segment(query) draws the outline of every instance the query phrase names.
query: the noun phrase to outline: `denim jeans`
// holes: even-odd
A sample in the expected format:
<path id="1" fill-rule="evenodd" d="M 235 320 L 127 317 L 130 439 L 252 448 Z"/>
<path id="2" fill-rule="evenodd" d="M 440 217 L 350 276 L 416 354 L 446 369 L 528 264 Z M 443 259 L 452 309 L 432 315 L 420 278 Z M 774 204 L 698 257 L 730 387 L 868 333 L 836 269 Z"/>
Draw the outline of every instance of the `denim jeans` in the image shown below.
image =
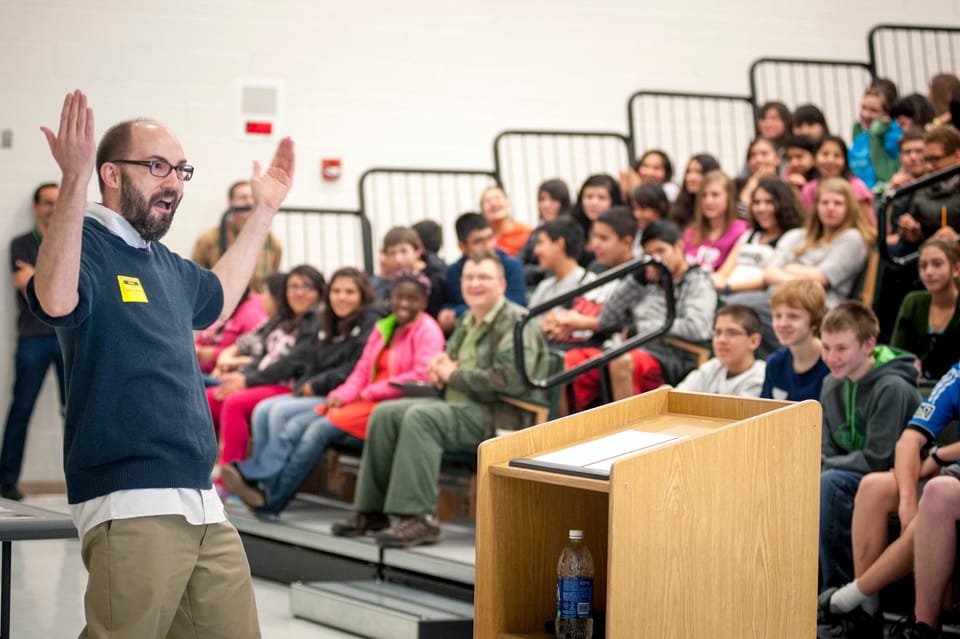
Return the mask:
<path id="1" fill-rule="evenodd" d="M 287 424 L 295 417 L 302 415 L 319 416 L 313 409 L 325 404 L 325 397 L 300 397 L 288 394 L 268 398 L 259 402 L 252 413 L 251 422 L 251 434 L 253 445 L 250 459 L 240 462 L 240 467 L 245 478 L 251 480 L 265 479 L 277 473 L 286 461 L 301 434 L 288 429 Z"/>
<path id="2" fill-rule="evenodd" d="M 851 534 L 852 516 L 855 498 L 863 474 L 847 470 L 828 469 L 821 472 L 820 517 L 820 543 L 819 548 L 821 581 L 820 590 L 843 585 L 853 580 L 853 563 Z"/>
<path id="3" fill-rule="evenodd" d="M 362 447 L 363 442 L 336 427 L 326 417 L 315 414 L 293 418 L 293 429 L 302 432 L 300 437 L 280 471 L 269 479 L 261 480 L 260 485 L 266 496 L 266 502 L 261 511 L 268 514 L 277 514 L 283 510 L 296 494 L 299 488 L 311 473 L 320 457 L 330 444 L 352 442 Z"/>
<path id="4" fill-rule="evenodd" d="M 64 397 L 64 367 L 58 341 L 55 335 L 47 336 L 24 336 L 18 338 L 15 360 L 15 379 L 12 400 L 7 418 L 0 455 L 0 484 L 16 484 L 20 475 L 28 425 L 38 396 L 48 369 L 53 365 L 57 374 L 61 411 L 63 413 Z"/>

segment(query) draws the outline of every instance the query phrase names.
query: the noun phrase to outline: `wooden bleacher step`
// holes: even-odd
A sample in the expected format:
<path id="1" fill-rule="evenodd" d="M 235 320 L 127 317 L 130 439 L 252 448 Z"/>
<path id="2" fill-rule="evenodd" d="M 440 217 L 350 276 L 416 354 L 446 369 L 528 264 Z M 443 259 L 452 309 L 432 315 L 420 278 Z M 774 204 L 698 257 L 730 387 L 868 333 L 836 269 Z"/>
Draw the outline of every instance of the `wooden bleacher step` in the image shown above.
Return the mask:
<path id="1" fill-rule="evenodd" d="M 473 604 L 398 584 L 371 580 L 367 581 L 292 583 L 290 589 L 290 608 L 293 615 L 347 632 L 375 639 L 468 639 L 473 637 Z"/>

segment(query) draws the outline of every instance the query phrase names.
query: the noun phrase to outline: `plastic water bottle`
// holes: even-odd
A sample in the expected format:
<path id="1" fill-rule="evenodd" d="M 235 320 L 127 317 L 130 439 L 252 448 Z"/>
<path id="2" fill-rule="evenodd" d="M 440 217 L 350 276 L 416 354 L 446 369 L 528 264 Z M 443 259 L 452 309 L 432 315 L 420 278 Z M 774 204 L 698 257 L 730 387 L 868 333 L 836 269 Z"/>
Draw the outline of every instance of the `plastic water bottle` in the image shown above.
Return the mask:
<path id="1" fill-rule="evenodd" d="M 589 550 L 583 543 L 583 530 L 569 530 L 569 542 L 562 551 L 558 562 L 556 635 L 557 639 L 591 639 L 593 631 L 592 606 L 592 593 L 594 570 L 593 558 Z"/>

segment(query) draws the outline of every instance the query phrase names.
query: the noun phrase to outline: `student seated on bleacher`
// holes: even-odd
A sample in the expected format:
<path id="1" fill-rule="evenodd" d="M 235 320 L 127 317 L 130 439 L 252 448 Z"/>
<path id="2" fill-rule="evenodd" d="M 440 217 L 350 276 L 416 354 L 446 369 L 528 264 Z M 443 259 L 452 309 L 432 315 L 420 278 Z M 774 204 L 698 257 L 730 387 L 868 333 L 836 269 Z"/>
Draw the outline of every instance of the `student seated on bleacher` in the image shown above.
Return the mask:
<path id="1" fill-rule="evenodd" d="M 917 409 L 897 442 L 893 472 L 878 472 L 867 474 L 860 483 L 853 510 L 852 537 L 855 579 L 839 587 L 829 588 L 821 593 L 818 603 L 818 637 L 883 637 L 883 620 L 879 610 L 879 593 L 881 589 L 911 573 L 918 522 L 917 513 L 918 494 L 927 482 L 940 475 L 944 475 L 945 488 L 952 489 L 960 478 L 960 466 L 953 462 L 960 458 L 960 444 L 953 443 L 938 450 L 934 442 L 941 432 L 960 417 L 960 366 L 955 365 L 938 383 L 931 395 Z M 900 536 L 888 545 L 888 521 L 891 514 L 899 516 Z M 951 571 L 955 563 L 947 555 L 937 560 Z M 954 529 L 954 520 L 941 522 Z M 936 619 L 925 619 L 928 625 L 935 626 Z M 953 555 L 955 541 L 948 552 Z M 926 484 L 937 490 L 940 485 Z"/>
<path id="2" fill-rule="evenodd" d="M 814 214 L 810 216 L 805 227 L 786 232 L 779 241 L 774 259 L 764 272 L 765 290 L 735 294 L 728 297 L 727 302 L 748 305 L 760 314 L 764 327 L 760 356 L 765 357 L 777 349 L 778 343 L 772 329 L 769 301 L 771 289 L 789 280 L 801 278 L 814 280 L 824 286 L 828 309 L 833 307 L 851 295 L 855 282 L 865 267 L 868 252 L 876 237 L 875 232 L 860 214 L 853 191 L 845 179 L 837 178 L 824 181 L 818 192 Z"/>
<path id="3" fill-rule="evenodd" d="M 640 240 L 640 232 L 650 223 L 657 220 L 664 219 L 669 215 L 670 203 L 666 194 L 659 184 L 653 183 L 646 183 L 638 186 L 633 190 L 632 199 L 633 214 L 636 219 L 638 232 L 636 236 L 633 251 L 635 257 L 639 258 L 644 257 Z"/>
<path id="4" fill-rule="evenodd" d="M 537 243 L 534 249 L 541 267 L 552 275 L 541 281 L 529 298 L 528 307 L 533 307 L 558 296 L 593 280 L 596 276 L 578 264 L 578 259 L 584 247 L 584 236 L 580 226 L 570 215 L 565 215 L 543 224 L 534 231 L 537 236 Z"/>
<path id="5" fill-rule="evenodd" d="M 391 299 L 391 288 L 394 280 L 400 273 L 423 273 L 430 282 L 430 296 L 426 309 L 427 313 L 436 318 L 446 302 L 446 275 L 444 265 L 438 260 L 426 260 L 423 256 L 423 246 L 417 232 L 410 227 L 399 226 L 391 228 L 384 236 L 381 251 L 381 275 L 372 277 L 372 282 L 377 299 L 387 306 Z"/>
<path id="6" fill-rule="evenodd" d="M 747 222 L 738 216 L 735 190 L 733 180 L 721 171 L 713 171 L 705 176 L 697 199 L 695 216 L 693 224 L 683 232 L 684 250 L 688 263 L 698 265 L 709 272 L 719 269 L 737 241 L 747 230 Z"/>
<path id="7" fill-rule="evenodd" d="M 636 188 L 642 185 L 649 184 L 659 186 L 664 192 L 670 202 L 675 200 L 679 192 L 679 187 L 671 181 L 673 174 L 673 165 L 665 151 L 658 149 L 651 149 L 644 152 L 633 168 L 619 171 L 619 182 L 620 192 L 624 195 L 627 204 L 633 204 L 632 196 Z"/>
<path id="8" fill-rule="evenodd" d="M 822 357 L 822 344 L 817 336 L 821 321 L 826 311 L 823 287 L 817 282 L 806 279 L 794 279 L 777 288 L 773 293 L 770 300 L 773 328 L 781 347 L 766 359 L 766 373 L 761 394 L 761 398 L 795 401 L 811 399 L 819 401 L 823 380 L 830 372 Z"/>
<path id="9" fill-rule="evenodd" d="M 522 263 L 496 247 L 494 233 L 489 223 L 482 214 L 468 212 L 459 216 L 454 224 L 462 257 L 448 266 L 446 272 L 446 301 L 440 313 L 435 317 L 446 335 L 453 330 L 456 320 L 468 309 L 462 294 L 461 274 L 468 255 L 479 252 L 495 252 L 501 261 L 507 283 L 506 298 L 518 305 L 526 306 L 527 294 Z"/>
<path id="10" fill-rule="evenodd" d="M 516 256 L 526 243 L 532 230 L 529 225 L 513 219 L 509 200 L 503 188 L 495 185 L 484 190 L 481 195 L 480 204 L 481 212 L 490 224 L 496 239 L 496 246 L 511 256 Z"/>
<path id="11" fill-rule="evenodd" d="M 760 320 L 755 311 L 743 305 L 731 305 L 718 309 L 715 319 L 712 344 L 714 357 L 686 376 L 677 386 L 677 390 L 694 392 L 751 397 L 759 397 L 764 379 L 765 363 L 754 356 L 760 340 Z"/>
<path id="12" fill-rule="evenodd" d="M 715 270 L 711 277 L 717 289 L 722 295 L 751 290 L 765 289 L 764 270 L 773 260 L 778 242 L 785 232 L 798 227 L 803 223 L 803 215 L 798 201 L 787 184 L 776 177 L 768 177 L 761 180 L 753 190 L 747 211 L 751 229 L 739 238 L 722 265 Z"/>
<path id="13" fill-rule="evenodd" d="M 782 159 L 778 151 L 778 146 L 773 140 L 763 137 L 757 137 L 749 145 L 747 154 L 746 165 L 748 172 L 746 176 L 741 176 L 735 180 L 735 189 L 737 196 L 737 211 L 744 215 L 750 206 L 753 192 L 760 180 L 771 178 L 779 178 L 781 171 Z"/>
<path id="14" fill-rule="evenodd" d="M 890 110 L 897 97 L 897 91 L 895 86 L 890 80 L 878 79 L 864 93 L 859 112 L 859 120 L 853 125 L 852 141 L 848 157 L 851 170 L 875 193 L 881 193 L 885 190 L 890 179 L 900 169 L 898 141 L 903 132 L 895 120 L 890 117 Z"/>
<path id="15" fill-rule="evenodd" d="M 631 248 L 634 244 L 634 237 L 637 233 L 637 221 L 628 208 L 622 205 L 613 207 L 602 213 L 591 227 L 589 245 L 595 256 L 592 268 L 598 272 L 617 267 L 629 261 L 633 256 Z M 590 290 L 574 299 L 569 309 L 554 309 L 540 318 L 541 327 L 551 344 L 562 345 L 590 340 L 593 335 L 593 329 L 577 327 L 592 321 L 586 318 L 596 318 L 606 301 L 619 285 L 619 280 L 612 280 L 606 284 Z"/>
<path id="16" fill-rule="evenodd" d="M 425 219 L 415 223 L 410 227 L 416 232 L 420 239 L 421 246 L 424 248 L 420 258 L 429 266 L 433 263 L 440 271 L 445 273 L 446 264 L 440 256 L 440 252 L 443 244 L 443 229 L 439 223 L 429 219 Z"/>
<path id="17" fill-rule="evenodd" d="M 498 428 L 517 428 L 529 424 L 529 416 L 523 411 L 500 400 L 504 395 L 527 398 L 540 395 L 524 386 L 515 365 L 513 332 L 517 320 L 525 311 L 505 298 L 506 283 L 502 266 L 495 252 L 472 254 L 464 263 L 462 275 L 463 297 L 470 309 L 460 317 L 444 352 L 434 357 L 428 368 L 430 382 L 443 392 L 443 399 L 404 399 L 380 403 L 371 414 L 359 471 L 352 517 L 334 524 L 331 531 L 338 536 L 357 536 L 375 531 L 378 545 L 403 547 L 436 542 L 442 538 L 435 516 L 438 478 L 444 451 L 472 452 Z M 525 367 L 532 377 L 543 378 L 550 372 L 548 346 L 535 322 L 527 323 L 523 337 Z M 389 515 L 397 517 L 392 526 Z"/>
<path id="18" fill-rule="evenodd" d="M 585 235 L 589 236 L 591 226 L 601 213 L 612 207 L 623 204 L 623 198 L 618 183 L 608 174 L 596 174 L 588 177 L 581 186 L 577 199 L 572 211 L 573 218 L 581 225 Z M 594 255 L 588 250 L 581 255 L 580 264 L 587 266 L 593 261 Z"/>
<path id="19" fill-rule="evenodd" d="M 955 241 L 960 238 L 960 176 L 955 176 L 942 182 L 922 188 L 914 194 L 910 211 L 901 215 L 898 219 L 899 238 L 901 244 L 908 248 L 915 247 L 925 239 L 932 237 Z M 924 137 L 924 159 L 928 172 L 939 171 L 960 163 L 960 131 L 952 127 L 939 127 L 926 133 Z M 907 249 L 899 252 L 905 254 Z"/>
<path id="20" fill-rule="evenodd" d="M 319 457 L 331 442 L 346 440 L 348 435 L 359 440 L 364 440 L 370 414 L 379 402 L 402 397 L 403 393 L 396 385 L 412 382 L 426 382 L 428 362 L 443 349 L 443 333 L 433 318 L 424 312 L 429 294 L 429 282 L 423 274 L 400 274 L 394 281 L 391 293 L 391 314 L 376 323 L 367 340 L 362 354 L 347 379 L 327 394 L 325 403 L 292 418 L 267 442 L 255 442 L 254 455 L 251 459 L 224 466 L 222 472 L 223 483 L 249 507 L 264 514 L 278 514 L 296 494 L 296 490 L 309 475 Z"/>
<path id="21" fill-rule="evenodd" d="M 960 294 L 957 281 L 960 276 L 960 249 L 956 242 L 933 238 L 922 244 L 919 255 L 919 275 L 926 290 L 907 293 L 900 307 L 890 344 L 917 355 L 921 363 L 921 377 L 926 380 L 936 380 L 943 376 L 956 361 L 960 352 Z"/>
<path id="22" fill-rule="evenodd" d="M 801 202 L 807 210 L 815 211 L 815 203 L 821 182 L 833 178 L 841 178 L 847 181 L 853 190 L 860 213 L 868 223 L 876 229 L 876 216 L 873 206 L 874 195 L 862 180 L 854 175 L 848 164 L 848 149 L 845 141 L 838 136 L 825 135 L 818 144 L 815 150 L 815 178 L 808 181 L 801 191 Z"/>
<path id="23" fill-rule="evenodd" d="M 537 204 L 540 223 L 549 222 L 564 214 L 569 215 L 571 206 L 568 185 L 562 179 L 549 179 L 540 184 L 537 194 Z M 540 267 L 534 249 L 537 238 L 535 233 L 531 233 L 524 247 L 516 254 L 516 258 L 523 264 L 527 287 L 535 287 L 547 274 Z"/>
<path id="24" fill-rule="evenodd" d="M 810 180 L 814 179 L 816 175 L 814 150 L 817 143 L 811 137 L 804 135 L 791 135 L 785 141 L 783 162 L 784 166 L 783 180 L 790 186 L 799 203 L 802 190 Z"/>
<path id="25" fill-rule="evenodd" d="M 824 136 L 829 134 L 829 127 L 822 112 L 819 107 L 811 104 L 806 104 L 797 107 L 793 114 L 792 133 L 796 136 L 809 136 L 814 142 L 816 146 Z"/>
<path id="26" fill-rule="evenodd" d="M 672 222 L 661 220 L 650 224 L 643 232 L 642 245 L 645 253 L 663 263 L 673 277 L 676 313 L 670 336 L 695 342 L 705 341 L 711 337 L 717 297 L 708 273 L 699 267 L 688 265 L 684 256 L 684 244 L 679 230 Z M 659 284 L 660 270 L 650 267 L 645 276 L 651 280 L 642 282 L 632 276 L 622 280 L 597 316 L 578 316 L 569 318 L 568 326 L 576 330 L 588 330 L 605 335 L 624 330 L 637 334 L 648 333 L 661 325 L 666 315 L 666 296 Z M 657 339 L 645 344 L 642 349 L 635 349 L 610 363 L 614 399 L 620 399 L 653 389 L 665 383 L 677 383 L 696 366 L 695 354 Z M 570 406 L 575 411 L 583 410 L 593 404 L 599 392 L 599 373 L 595 370 L 578 377 L 572 382 L 573 397 Z M 595 347 L 568 350 L 564 359 L 565 368 L 570 368 L 600 353 Z"/>
<path id="27" fill-rule="evenodd" d="M 820 560 L 821 590 L 843 584 L 853 579 L 853 560 L 851 550 L 851 522 L 856 492 L 861 481 L 867 473 L 886 471 L 893 465 L 896 440 L 922 400 L 916 386 L 917 374 L 913 355 L 875 344 L 879 329 L 876 315 L 860 302 L 848 301 L 842 303 L 827 314 L 820 328 L 824 359 L 832 374 L 824 380 L 820 400 L 822 407 L 822 465 L 820 495 Z"/>
<path id="28" fill-rule="evenodd" d="M 679 193 L 670 210 L 669 218 L 683 231 L 694 222 L 697 197 L 705 175 L 721 168 L 715 156 L 704 153 L 692 156 L 688 161 Z"/>

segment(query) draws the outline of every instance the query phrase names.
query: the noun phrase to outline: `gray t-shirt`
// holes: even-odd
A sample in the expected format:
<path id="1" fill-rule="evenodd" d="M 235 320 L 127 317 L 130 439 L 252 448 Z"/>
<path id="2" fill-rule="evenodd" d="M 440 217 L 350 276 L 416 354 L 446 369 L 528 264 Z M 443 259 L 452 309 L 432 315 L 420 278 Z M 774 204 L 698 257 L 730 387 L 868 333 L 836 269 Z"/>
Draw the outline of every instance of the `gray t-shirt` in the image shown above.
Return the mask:
<path id="1" fill-rule="evenodd" d="M 837 304 L 850 296 L 854 283 L 866 264 L 867 250 L 863 237 L 857 229 L 852 228 L 839 233 L 830 243 L 810 248 L 799 256 L 793 251 L 804 243 L 806 235 L 805 229 L 793 229 L 786 232 L 778 243 L 773 265 L 780 267 L 793 263 L 809 266 L 814 266 L 822 272 L 828 281 L 826 289 L 826 302 L 828 308 L 832 308 Z"/>

